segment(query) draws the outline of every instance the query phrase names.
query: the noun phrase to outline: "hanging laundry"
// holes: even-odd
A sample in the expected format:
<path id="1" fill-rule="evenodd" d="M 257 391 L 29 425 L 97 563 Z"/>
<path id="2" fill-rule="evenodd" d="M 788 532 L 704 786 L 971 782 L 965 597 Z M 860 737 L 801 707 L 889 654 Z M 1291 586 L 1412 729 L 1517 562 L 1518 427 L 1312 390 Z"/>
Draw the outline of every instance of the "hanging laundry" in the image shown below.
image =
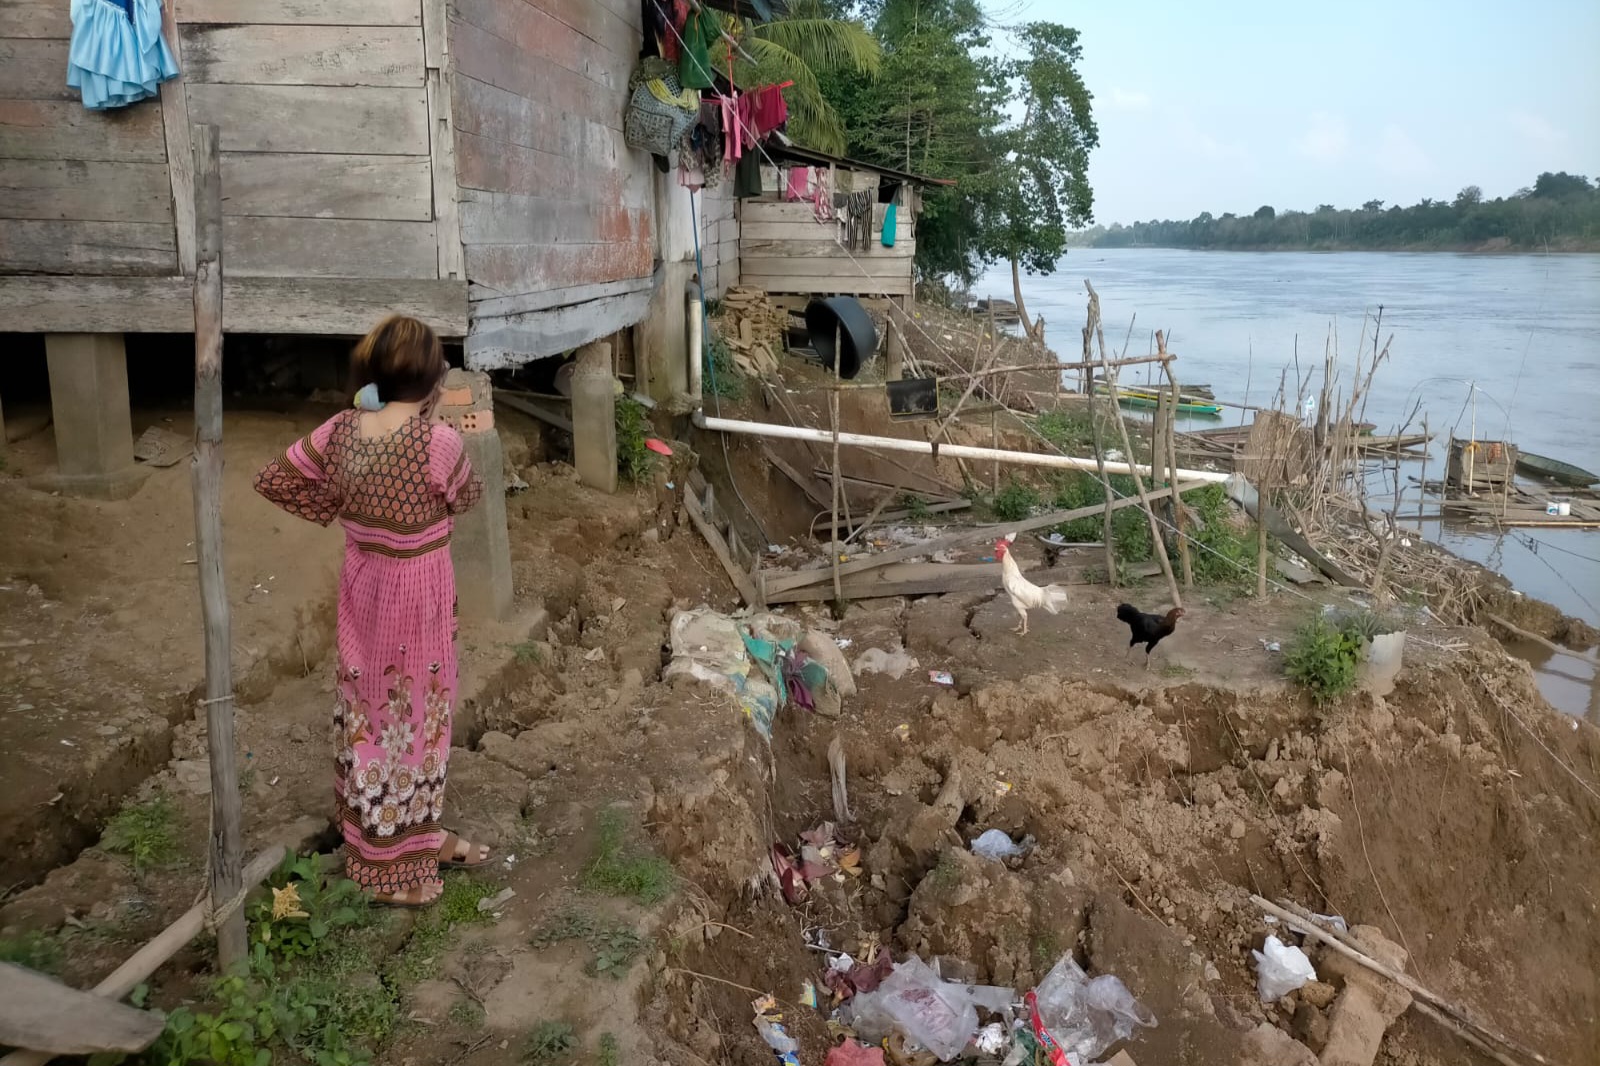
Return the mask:
<path id="1" fill-rule="evenodd" d="M 813 188 L 813 198 L 814 216 L 819 224 L 830 225 L 835 219 L 832 189 L 832 171 L 817 167 L 815 174 L 816 178 Z"/>
<path id="2" fill-rule="evenodd" d="M 160 0 L 72 0 L 70 10 L 72 29 L 68 56 L 67 85 L 79 90 L 84 106 L 92 111 L 119 108 L 157 95 L 159 84 L 176 77 L 180 72 L 174 55 L 163 36 Z"/>
<path id="3" fill-rule="evenodd" d="M 724 140 L 724 155 L 727 162 L 736 163 L 744 153 L 745 137 L 740 120 L 737 94 L 718 96 Z"/>
<path id="4" fill-rule="evenodd" d="M 682 53 L 679 63 L 679 78 L 685 87 L 703 90 L 713 88 L 713 70 L 710 55 L 710 46 L 720 39 L 720 29 L 719 16 L 707 6 L 688 15 L 682 30 Z"/>
<path id="5" fill-rule="evenodd" d="M 845 200 L 845 210 L 847 218 L 845 230 L 845 245 L 849 250 L 869 250 L 872 241 L 871 232 L 874 205 L 876 197 L 874 191 L 857 191 L 849 194 Z"/>
<path id="6" fill-rule="evenodd" d="M 881 245 L 886 248 L 892 248 L 895 244 L 897 225 L 897 209 L 895 203 L 891 202 L 886 206 L 881 236 Z"/>
<path id="7" fill-rule="evenodd" d="M 798 166 L 789 169 L 784 199 L 788 202 L 801 202 L 809 199 L 810 167 Z"/>
<path id="8" fill-rule="evenodd" d="M 762 192 L 761 159 L 758 152 L 747 152 L 739 159 L 734 172 L 734 193 L 736 198 L 748 198 L 760 196 Z"/>
<path id="9" fill-rule="evenodd" d="M 785 125 L 788 117 L 788 107 L 783 95 L 784 86 L 768 85 L 751 90 L 746 94 L 750 101 L 749 116 L 750 126 L 759 138 Z"/>

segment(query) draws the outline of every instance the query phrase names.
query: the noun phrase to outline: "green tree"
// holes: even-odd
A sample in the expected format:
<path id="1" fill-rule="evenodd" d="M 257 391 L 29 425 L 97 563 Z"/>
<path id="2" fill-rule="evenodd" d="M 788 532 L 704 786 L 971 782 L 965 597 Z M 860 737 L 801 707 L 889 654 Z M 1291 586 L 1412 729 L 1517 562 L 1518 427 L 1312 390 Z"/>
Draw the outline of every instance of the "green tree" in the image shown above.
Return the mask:
<path id="1" fill-rule="evenodd" d="M 1594 192 L 1594 188 L 1587 177 L 1569 174 L 1563 171 L 1558 173 L 1545 172 L 1540 174 L 1534 184 L 1531 195 L 1536 198 L 1550 199 L 1585 198 Z"/>
<path id="2" fill-rule="evenodd" d="M 1457 194 L 1452 206 L 1459 210 L 1482 203 L 1483 197 L 1482 188 L 1474 184 L 1463 187 Z"/>
<path id="3" fill-rule="evenodd" d="M 1010 262 L 1016 304 L 1028 334 L 1039 337 L 1039 325 L 1027 313 L 1019 281 L 1022 268 L 1033 274 L 1050 274 L 1065 251 L 1067 230 L 1093 221 L 1093 193 L 1088 178 L 1089 152 L 1098 145 L 1098 131 L 1092 115 L 1092 97 L 1077 67 L 1082 57 L 1078 31 L 1055 23 L 1034 22 L 1021 27 L 1016 36 L 1025 53 L 1000 67 L 1013 100 L 1024 108 L 1019 124 L 999 131 L 994 139 L 1002 154 L 997 157 L 993 195 L 987 206 L 980 256 Z"/>
<path id="4" fill-rule="evenodd" d="M 1270 205 L 1263 205 L 1254 212 L 1252 217 L 1259 221 L 1263 220 L 1268 221 L 1273 220 L 1276 216 L 1276 210 Z"/>
<path id="5" fill-rule="evenodd" d="M 770 84 L 793 81 L 785 96 L 790 109 L 788 133 L 798 143 L 836 155 L 847 150 L 846 125 L 824 90 L 825 79 L 846 75 L 876 78 L 881 66 L 882 51 L 878 41 L 860 21 L 840 16 L 842 6 L 819 0 L 790 0 L 785 16 L 763 24 L 726 15 L 727 28 L 739 47 L 735 51 L 735 79 L 741 84 Z M 729 45 L 723 44 L 717 61 L 725 70 Z"/>

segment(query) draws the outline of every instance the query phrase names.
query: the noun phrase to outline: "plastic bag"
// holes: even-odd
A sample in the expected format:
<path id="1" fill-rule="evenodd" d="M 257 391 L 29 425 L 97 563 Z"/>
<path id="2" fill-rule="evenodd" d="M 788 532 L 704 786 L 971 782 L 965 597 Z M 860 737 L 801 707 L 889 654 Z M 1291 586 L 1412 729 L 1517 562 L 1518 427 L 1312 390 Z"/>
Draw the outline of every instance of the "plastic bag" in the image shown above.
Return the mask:
<path id="1" fill-rule="evenodd" d="M 965 986 L 943 980 L 920 959 L 912 957 L 895 968 L 874 993 L 857 995 L 851 1002 L 851 1024 L 860 1037 L 876 1042 L 888 1036 L 891 1030 L 898 1029 L 912 1042 L 936 1055 L 942 1061 L 949 1061 L 960 1054 L 978 1028 L 977 1010 Z"/>
<path id="2" fill-rule="evenodd" d="M 1266 938 L 1262 951 L 1252 951 L 1258 969 L 1258 991 L 1263 1002 L 1274 1002 L 1316 978 L 1314 967 L 1302 949 L 1284 944 L 1274 935 Z"/>
<path id="3" fill-rule="evenodd" d="M 1028 840 L 1021 843 L 1014 842 L 1011 837 L 1002 830 L 990 829 L 971 842 L 971 852 L 981 858 L 996 861 L 1000 861 L 1024 855 L 1028 849 Z"/>
<path id="4" fill-rule="evenodd" d="M 1035 1036 L 1050 1053 L 1051 1061 L 1059 1066 L 1079 1066 L 1092 1060 L 1112 1044 L 1131 1036 L 1136 1027 L 1155 1027 L 1157 1018 L 1133 996 L 1120 979 L 1112 975 L 1102 975 L 1090 979 L 1069 954 L 1063 957 L 1028 998 Z"/>
<path id="5" fill-rule="evenodd" d="M 880 1047 L 865 1047 L 853 1040 L 847 1039 L 839 1045 L 831 1049 L 826 1056 L 824 1066 L 885 1066 L 884 1050 Z"/>

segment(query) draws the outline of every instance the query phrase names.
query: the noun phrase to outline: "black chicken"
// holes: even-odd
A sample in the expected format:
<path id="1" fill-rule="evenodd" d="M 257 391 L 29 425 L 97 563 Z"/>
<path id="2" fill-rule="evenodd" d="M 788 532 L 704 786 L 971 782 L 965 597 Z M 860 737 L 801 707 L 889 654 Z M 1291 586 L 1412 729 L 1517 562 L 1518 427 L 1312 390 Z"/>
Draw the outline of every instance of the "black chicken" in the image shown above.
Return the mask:
<path id="1" fill-rule="evenodd" d="M 1131 604 L 1124 603 L 1118 605 L 1116 613 L 1119 620 L 1129 626 L 1131 633 L 1129 649 L 1143 642 L 1146 648 L 1146 666 L 1148 670 L 1150 654 L 1159 642 L 1174 632 L 1178 621 L 1185 613 L 1182 608 L 1176 607 L 1167 612 L 1164 616 L 1141 612 Z"/>

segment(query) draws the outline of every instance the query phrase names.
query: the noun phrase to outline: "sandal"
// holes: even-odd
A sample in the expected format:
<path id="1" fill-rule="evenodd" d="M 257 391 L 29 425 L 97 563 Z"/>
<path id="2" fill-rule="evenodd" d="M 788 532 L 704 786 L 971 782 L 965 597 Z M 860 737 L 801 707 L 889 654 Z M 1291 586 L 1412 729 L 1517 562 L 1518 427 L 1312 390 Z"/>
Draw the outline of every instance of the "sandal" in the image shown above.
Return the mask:
<path id="1" fill-rule="evenodd" d="M 443 867 L 460 867 L 471 868 L 487 864 L 490 859 L 490 847 L 486 845 L 475 845 L 452 832 L 447 832 L 438 854 L 439 865 Z M 477 854 L 477 859 L 468 859 L 475 847 Z"/>
<path id="2" fill-rule="evenodd" d="M 412 886 L 397 892 L 378 893 L 373 896 L 372 901 L 379 905 L 418 909 L 429 906 L 438 901 L 443 892 L 443 881 L 435 881 Z"/>

